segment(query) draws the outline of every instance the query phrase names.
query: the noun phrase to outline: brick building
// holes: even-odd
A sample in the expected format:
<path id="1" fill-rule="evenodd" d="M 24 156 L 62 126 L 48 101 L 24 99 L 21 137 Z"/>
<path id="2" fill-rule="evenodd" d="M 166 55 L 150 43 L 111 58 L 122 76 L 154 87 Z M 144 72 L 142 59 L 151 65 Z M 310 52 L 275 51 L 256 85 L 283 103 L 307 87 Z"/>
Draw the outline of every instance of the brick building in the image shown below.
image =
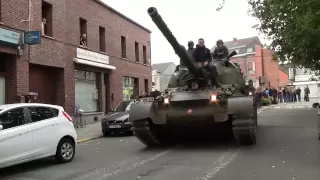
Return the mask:
<path id="1" fill-rule="evenodd" d="M 55 104 L 63 106 L 69 114 L 74 114 L 76 105 L 85 111 L 90 121 L 97 118 L 116 106 L 121 100 L 129 98 L 132 93 L 137 94 L 142 91 L 148 91 L 151 87 L 150 44 L 150 30 L 147 29 L 98 0 L 29 0 L 19 1 L 1 0 L 0 17 L 0 92 L 0 103 L 12 103 L 22 101 L 22 96 L 34 91 L 38 94 L 36 102 Z M 29 30 L 42 32 L 41 44 L 35 45 L 22 45 L 23 32 Z M 87 37 L 82 45 L 80 41 L 81 34 L 86 34 Z M 31 20 L 27 22 L 30 12 Z"/>
<path id="2" fill-rule="evenodd" d="M 234 38 L 232 41 L 223 42 L 228 47 L 230 52 L 235 50 L 238 54 L 232 57 L 231 61 L 240 65 L 241 70 L 244 74 L 247 80 L 252 80 L 255 87 L 263 86 L 264 87 L 274 87 L 276 88 L 285 84 L 288 82 L 288 74 L 281 69 L 278 62 L 274 61 L 272 58 L 272 52 L 269 50 L 264 48 L 258 37 L 249 37 L 251 38 L 239 39 Z"/>

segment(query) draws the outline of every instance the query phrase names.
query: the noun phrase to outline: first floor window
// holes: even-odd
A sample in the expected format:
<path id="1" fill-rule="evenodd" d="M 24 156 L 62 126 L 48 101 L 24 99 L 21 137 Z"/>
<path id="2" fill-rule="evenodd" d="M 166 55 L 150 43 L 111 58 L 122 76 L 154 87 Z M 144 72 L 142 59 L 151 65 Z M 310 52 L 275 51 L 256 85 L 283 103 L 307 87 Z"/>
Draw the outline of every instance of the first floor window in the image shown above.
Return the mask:
<path id="1" fill-rule="evenodd" d="M 96 73 L 94 72 L 90 72 L 86 71 L 76 70 L 75 73 L 75 105 L 85 112 L 96 112 L 99 110 L 98 107 L 98 90 L 96 84 Z"/>

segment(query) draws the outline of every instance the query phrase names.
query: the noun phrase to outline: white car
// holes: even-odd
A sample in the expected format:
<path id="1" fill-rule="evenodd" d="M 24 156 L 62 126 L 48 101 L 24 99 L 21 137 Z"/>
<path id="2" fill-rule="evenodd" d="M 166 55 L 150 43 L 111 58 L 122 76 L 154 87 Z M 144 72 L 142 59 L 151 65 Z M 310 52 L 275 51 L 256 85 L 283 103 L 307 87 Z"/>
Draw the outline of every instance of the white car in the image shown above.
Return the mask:
<path id="1" fill-rule="evenodd" d="M 77 142 L 77 136 L 76 131 L 72 122 L 72 118 L 64 111 L 63 107 L 54 105 L 31 103 L 19 103 L 13 104 L 0 105 L 0 168 L 2 168 L 30 161 L 47 157 L 54 157 L 61 163 L 66 163 L 72 161 L 75 155 L 75 150 Z"/>

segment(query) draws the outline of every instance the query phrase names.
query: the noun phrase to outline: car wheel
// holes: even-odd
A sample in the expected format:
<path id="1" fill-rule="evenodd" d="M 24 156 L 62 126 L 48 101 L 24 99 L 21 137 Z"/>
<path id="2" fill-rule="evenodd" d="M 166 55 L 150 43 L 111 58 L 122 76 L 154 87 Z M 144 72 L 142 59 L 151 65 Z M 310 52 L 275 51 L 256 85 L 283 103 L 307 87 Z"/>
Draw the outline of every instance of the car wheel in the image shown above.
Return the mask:
<path id="1" fill-rule="evenodd" d="M 75 143 L 69 138 L 64 138 L 62 139 L 61 139 L 58 145 L 56 155 L 56 159 L 57 159 L 59 163 L 66 163 L 70 162 L 74 159 L 75 153 Z"/>

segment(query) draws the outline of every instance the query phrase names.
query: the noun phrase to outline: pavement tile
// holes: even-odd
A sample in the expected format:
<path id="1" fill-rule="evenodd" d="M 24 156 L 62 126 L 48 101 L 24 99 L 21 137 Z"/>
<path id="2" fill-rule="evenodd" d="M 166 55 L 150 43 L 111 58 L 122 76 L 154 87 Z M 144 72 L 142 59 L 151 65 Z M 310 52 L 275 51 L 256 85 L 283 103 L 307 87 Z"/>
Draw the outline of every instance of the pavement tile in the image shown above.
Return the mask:
<path id="1" fill-rule="evenodd" d="M 84 126 L 86 127 L 80 128 L 81 127 L 77 128 L 76 129 L 78 137 L 78 141 L 76 142 L 80 143 L 85 142 L 90 140 L 99 138 L 103 136 L 101 128 L 101 124 L 99 123 L 93 123 L 95 124 L 91 124 Z"/>

